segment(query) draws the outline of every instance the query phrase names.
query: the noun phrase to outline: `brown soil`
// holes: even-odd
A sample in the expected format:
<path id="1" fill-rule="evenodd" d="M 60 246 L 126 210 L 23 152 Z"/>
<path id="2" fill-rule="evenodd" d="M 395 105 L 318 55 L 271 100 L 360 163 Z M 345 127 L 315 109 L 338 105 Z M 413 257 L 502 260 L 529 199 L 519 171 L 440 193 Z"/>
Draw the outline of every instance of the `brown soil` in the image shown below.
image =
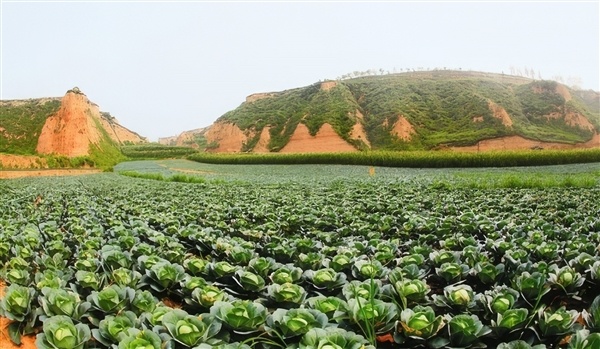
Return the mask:
<path id="1" fill-rule="evenodd" d="M 72 176 L 94 174 L 102 172 L 98 169 L 47 169 L 45 170 L 30 170 L 8 171 L 0 171 L 0 179 L 7 179 L 27 177 L 63 176 Z"/>
<path id="2" fill-rule="evenodd" d="M 501 120 L 502 124 L 506 127 L 512 128 L 513 123 L 512 120 L 509 115 L 504 108 L 490 100 L 488 100 L 488 106 L 491 111 L 493 116 L 496 118 Z"/>
<path id="3" fill-rule="evenodd" d="M 570 101 L 572 98 L 572 97 L 569 91 L 565 86 L 561 84 L 557 84 L 555 91 L 556 93 L 560 95 L 564 98 L 566 102 Z"/>
<path id="4" fill-rule="evenodd" d="M 543 142 L 532 140 L 519 136 L 510 136 L 484 140 L 473 146 L 457 147 L 450 147 L 450 149 L 460 151 L 480 151 L 503 150 L 525 150 L 534 148 L 553 149 L 564 149 L 591 148 L 600 147 L 600 135 L 596 133 L 591 140 L 585 143 L 574 144 L 570 144 L 547 142 Z"/>
<path id="5" fill-rule="evenodd" d="M 413 127 L 410 123 L 404 116 L 400 115 L 398 119 L 394 125 L 391 133 L 395 135 L 399 138 L 406 141 L 410 141 L 415 131 Z"/>
<path id="6" fill-rule="evenodd" d="M 304 152 L 354 152 L 358 150 L 344 140 L 335 132 L 330 124 L 326 123 L 322 125 L 322 126 L 315 136 L 311 136 L 308 129 L 304 124 L 300 123 L 296 128 L 290 140 L 280 151 L 281 153 Z"/>
<path id="7" fill-rule="evenodd" d="M 364 115 L 360 112 L 361 111 L 357 109 L 354 114 L 357 119 L 361 121 L 365 120 L 364 119 Z"/>
<path id="8" fill-rule="evenodd" d="M 475 118 L 474 116 L 472 120 L 474 123 L 483 122 L 484 119 L 483 116 L 476 116 Z"/>
<path id="9" fill-rule="evenodd" d="M 208 144 L 216 142 L 220 145 L 216 148 L 209 151 L 213 152 L 232 152 L 230 153 L 240 152 L 243 144 L 248 138 L 244 133 L 237 125 L 231 123 L 215 122 L 210 128 L 205 135 Z"/>
<path id="10" fill-rule="evenodd" d="M 164 298 L 160 300 L 165 306 L 176 309 L 181 309 L 183 304 L 172 299 L 167 297 Z"/>
<path id="11" fill-rule="evenodd" d="M 252 151 L 256 153 L 265 153 L 269 152 L 268 143 L 269 145 L 270 139 L 270 126 L 266 126 L 262 129 L 259 140 L 256 145 Z"/>
<path id="12" fill-rule="evenodd" d="M 359 140 L 366 144 L 370 149 L 371 145 L 366 135 L 366 133 L 363 126 L 361 122 L 357 121 L 353 127 L 350 134 L 350 138 L 352 139 Z"/>
<path id="13" fill-rule="evenodd" d="M 22 342 L 20 346 L 15 345 L 10 339 L 8 332 L 8 326 L 11 321 L 4 317 L 0 317 L 0 348 L 5 349 L 36 349 L 35 340 L 35 335 L 22 336 L 21 339 Z M 4 282 L 0 279 L 0 299 L 4 298 L 5 290 L 5 286 Z"/>
<path id="14" fill-rule="evenodd" d="M 579 113 L 569 112 L 564 116 L 564 122 L 570 126 L 575 126 L 581 128 L 581 129 L 594 130 L 594 126 L 586 117 Z M 544 116 L 547 120 L 554 119 L 558 119 L 563 118 L 563 114 L 561 113 L 555 112 Z"/>
<path id="15" fill-rule="evenodd" d="M 328 91 L 333 88 L 337 85 L 337 82 L 333 81 L 325 81 L 320 84 L 320 89 L 324 91 Z"/>
<path id="16" fill-rule="evenodd" d="M 39 168 L 45 168 L 47 165 L 45 159 L 35 156 L 16 155 L 8 154 L 0 154 L 0 163 L 3 169 L 16 169 Z"/>
<path id="17" fill-rule="evenodd" d="M 360 111 L 356 110 L 355 112 L 356 122 L 353 127 L 350 134 L 350 138 L 352 139 L 359 140 L 363 142 L 364 142 L 370 149 L 371 145 L 368 139 L 362 123 L 362 121 L 364 117 Z"/>

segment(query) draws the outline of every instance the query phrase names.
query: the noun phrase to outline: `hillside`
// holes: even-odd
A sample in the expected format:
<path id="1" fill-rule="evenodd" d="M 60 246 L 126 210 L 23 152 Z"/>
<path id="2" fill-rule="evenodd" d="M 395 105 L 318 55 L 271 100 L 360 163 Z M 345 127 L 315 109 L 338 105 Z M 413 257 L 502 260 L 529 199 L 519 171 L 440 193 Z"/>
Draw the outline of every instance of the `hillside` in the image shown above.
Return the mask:
<path id="1" fill-rule="evenodd" d="M 158 143 L 162 145 L 177 146 L 185 146 L 194 148 L 203 149 L 206 147 L 206 142 L 204 136 L 208 128 L 199 128 L 196 129 L 185 131 L 176 136 L 164 137 L 158 139 Z"/>
<path id="2" fill-rule="evenodd" d="M 600 142 L 596 135 L 600 130 L 600 93 L 593 91 L 575 91 L 554 81 L 543 81 L 491 73 L 448 71 L 431 71 L 366 77 L 337 81 L 325 81 L 308 86 L 279 92 L 251 94 L 238 108 L 222 115 L 205 133 L 208 150 L 219 152 L 267 152 L 352 151 L 370 149 L 404 150 L 421 149 L 462 148 L 470 150 L 482 142 L 507 139 L 522 141 L 517 148 L 538 147 L 566 148 L 600 146 Z M 499 142 L 501 149 L 511 148 L 513 143 Z"/>
<path id="3" fill-rule="evenodd" d="M 121 144 L 140 143 L 147 141 L 143 137 L 119 124 L 117 120 L 108 113 L 100 111 L 98 106 L 92 102 L 79 89 L 75 88 L 68 91 L 63 98 L 50 98 L 0 101 L 0 153 L 4 153 L 4 162 L 16 165 L 10 167 L 29 167 L 26 162 L 21 161 L 22 166 L 18 166 L 14 155 L 21 155 L 23 159 L 30 159 L 30 162 L 37 162 L 43 167 L 43 157 L 36 160 L 35 156 L 46 155 L 72 157 L 86 157 L 99 166 L 109 162 L 111 158 L 117 158 L 122 156 L 118 148 Z"/>

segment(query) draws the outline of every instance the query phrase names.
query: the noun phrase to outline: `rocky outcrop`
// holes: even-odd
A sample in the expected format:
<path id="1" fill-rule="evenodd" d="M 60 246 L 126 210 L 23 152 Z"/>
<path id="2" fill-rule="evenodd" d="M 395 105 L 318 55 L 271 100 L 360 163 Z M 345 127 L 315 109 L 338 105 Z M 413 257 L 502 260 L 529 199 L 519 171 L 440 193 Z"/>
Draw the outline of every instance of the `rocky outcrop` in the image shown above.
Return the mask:
<path id="1" fill-rule="evenodd" d="M 115 144 L 121 144 L 127 141 L 138 143 L 146 140 L 142 137 L 118 124 L 116 120 L 103 117 L 97 105 L 90 102 L 86 96 L 77 89 L 68 91 L 61 101 L 60 109 L 54 114 L 47 118 L 38 140 L 36 151 L 41 154 L 57 154 L 72 157 L 90 155 L 90 145 L 101 143 L 105 133 Z"/>
<path id="2" fill-rule="evenodd" d="M 89 155 L 89 148 L 90 144 L 97 144 L 101 141 L 101 136 L 99 111 L 97 107 L 91 104 L 85 95 L 70 91 L 63 97 L 59 111 L 47 119 L 39 138 L 36 152 L 43 154 L 59 154 L 72 157 Z M 94 115 L 99 115 L 95 118 L 94 119 Z"/>
<path id="3" fill-rule="evenodd" d="M 241 152 L 243 144 L 248 138 L 246 134 L 236 125 L 232 123 L 222 122 L 217 122 L 208 129 L 205 135 L 208 144 L 210 145 L 214 144 L 214 147 L 210 147 L 209 151 L 214 152 Z"/>

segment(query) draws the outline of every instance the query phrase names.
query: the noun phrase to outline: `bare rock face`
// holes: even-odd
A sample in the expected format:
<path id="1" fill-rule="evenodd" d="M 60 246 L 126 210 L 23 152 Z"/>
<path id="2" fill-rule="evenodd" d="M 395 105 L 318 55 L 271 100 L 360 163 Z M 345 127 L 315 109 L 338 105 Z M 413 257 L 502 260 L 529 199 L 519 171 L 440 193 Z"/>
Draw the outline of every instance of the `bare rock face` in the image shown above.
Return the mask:
<path id="1" fill-rule="evenodd" d="M 415 132 L 414 127 L 410 123 L 404 116 L 400 115 L 398 119 L 394 125 L 391 132 L 399 138 L 405 141 L 410 141 L 412 137 Z"/>
<path id="2" fill-rule="evenodd" d="M 335 81 L 323 81 L 325 82 L 321 82 L 320 87 L 321 90 L 328 91 L 337 86 L 337 82 Z"/>
<path id="3" fill-rule="evenodd" d="M 282 153 L 294 153 L 332 152 L 354 152 L 359 151 L 339 136 L 329 123 L 324 123 L 315 136 L 311 136 L 308 129 L 305 124 L 299 123 L 289 141 L 280 151 Z"/>
<path id="4" fill-rule="evenodd" d="M 57 113 L 47 118 L 39 137 L 36 151 L 41 154 L 57 154 L 72 157 L 89 155 L 90 144 L 99 144 L 103 136 L 103 130 L 117 145 L 126 142 L 138 143 L 145 142 L 144 138 L 120 125 L 114 118 L 102 116 L 97 105 L 92 103 L 79 89 L 75 88 L 68 91 L 61 101 L 61 106 Z"/>
<path id="5" fill-rule="evenodd" d="M 47 119 L 39 138 L 36 152 L 43 154 L 59 154 L 71 157 L 89 155 L 89 144 L 99 144 L 101 137 L 101 132 L 94 120 L 94 114 L 99 114 L 99 110 L 91 104 L 85 95 L 70 90 L 63 98 L 61 102 L 61 106 L 58 112 Z M 101 121 L 97 118 L 98 123 Z"/>
<path id="6" fill-rule="evenodd" d="M 256 145 L 252 151 L 256 153 L 265 153 L 269 152 L 268 143 L 269 145 L 270 139 L 270 128 L 271 127 L 267 126 L 263 128 L 259 137 L 259 140 Z"/>
<path id="7" fill-rule="evenodd" d="M 215 122 L 208 130 L 205 135 L 206 139 L 208 143 L 215 143 L 219 145 L 210 151 L 214 152 L 240 152 L 244 143 L 248 138 L 246 134 L 236 125 L 232 123 L 222 122 Z"/>
<path id="8" fill-rule="evenodd" d="M 365 130 L 363 125 L 364 117 L 360 111 L 356 110 L 354 113 L 355 119 L 355 123 L 351 131 L 350 136 L 351 139 L 363 142 L 366 147 L 370 149 L 371 147 L 370 141 L 368 139 L 367 134 Z"/>

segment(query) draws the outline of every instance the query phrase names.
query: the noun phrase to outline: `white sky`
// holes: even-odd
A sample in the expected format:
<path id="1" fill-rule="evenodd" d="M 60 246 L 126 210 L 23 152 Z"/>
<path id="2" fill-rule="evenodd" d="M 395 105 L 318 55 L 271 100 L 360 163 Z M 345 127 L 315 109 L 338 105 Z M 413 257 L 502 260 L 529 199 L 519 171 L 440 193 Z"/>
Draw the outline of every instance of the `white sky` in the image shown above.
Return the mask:
<path id="1" fill-rule="evenodd" d="M 12 99 L 60 96 L 76 85 L 94 102 L 120 120 L 123 125 L 153 140 L 210 124 L 221 115 L 242 103 L 247 95 L 258 92 L 276 91 L 308 85 L 321 80 L 334 78 L 353 71 L 443 67 L 509 73 L 511 66 L 532 68 L 546 79 L 557 76 L 579 78 L 584 89 L 600 90 L 599 54 L 600 30 L 599 2 L 389 2 L 330 2 L 220 3 L 192 2 L 34 2 L 1 0 L 1 99 Z"/>

